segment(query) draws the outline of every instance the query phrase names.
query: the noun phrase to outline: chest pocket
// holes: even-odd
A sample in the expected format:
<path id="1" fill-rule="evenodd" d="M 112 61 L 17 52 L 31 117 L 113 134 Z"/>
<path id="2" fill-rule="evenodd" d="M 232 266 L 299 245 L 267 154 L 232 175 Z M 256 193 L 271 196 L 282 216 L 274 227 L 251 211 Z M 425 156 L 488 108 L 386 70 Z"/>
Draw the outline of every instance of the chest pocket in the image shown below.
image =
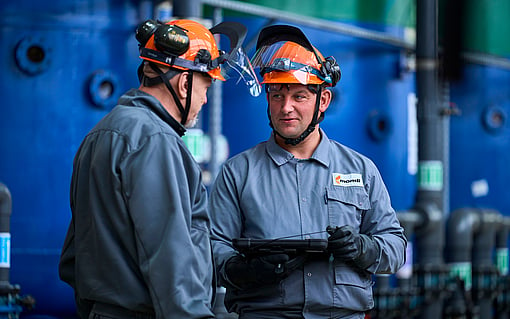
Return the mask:
<path id="1" fill-rule="evenodd" d="M 358 226 L 360 225 L 363 212 L 371 208 L 369 197 L 367 193 L 363 187 L 348 187 L 330 186 L 326 188 L 326 201 L 328 208 L 329 224 L 332 226 L 339 226 L 349 224 L 353 226 Z"/>

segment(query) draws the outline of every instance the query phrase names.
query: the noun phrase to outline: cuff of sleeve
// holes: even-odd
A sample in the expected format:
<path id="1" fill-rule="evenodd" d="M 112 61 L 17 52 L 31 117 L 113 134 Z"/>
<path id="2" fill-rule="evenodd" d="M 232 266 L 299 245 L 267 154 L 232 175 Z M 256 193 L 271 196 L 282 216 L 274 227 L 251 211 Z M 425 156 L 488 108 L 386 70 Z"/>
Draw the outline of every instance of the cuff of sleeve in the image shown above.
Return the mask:
<path id="1" fill-rule="evenodd" d="M 231 259 L 237 256 L 238 256 L 238 254 L 234 254 L 227 259 L 223 266 L 223 268 L 221 272 L 223 280 L 223 284 L 228 287 L 233 288 L 238 290 L 242 289 L 241 287 L 235 284 L 229 279 L 227 274 L 225 270 L 225 267 L 229 261 Z"/>
<path id="2" fill-rule="evenodd" d="M 380 259 L 380 247 L 378 243 L 372 238 L 366 235 L 361 234 L 362 240 L 362 250 L 361 248 L 362 253 L 354 261 L 359 268 L 370 271 L 369 268 L 373 265 L 377 264 Z"/>

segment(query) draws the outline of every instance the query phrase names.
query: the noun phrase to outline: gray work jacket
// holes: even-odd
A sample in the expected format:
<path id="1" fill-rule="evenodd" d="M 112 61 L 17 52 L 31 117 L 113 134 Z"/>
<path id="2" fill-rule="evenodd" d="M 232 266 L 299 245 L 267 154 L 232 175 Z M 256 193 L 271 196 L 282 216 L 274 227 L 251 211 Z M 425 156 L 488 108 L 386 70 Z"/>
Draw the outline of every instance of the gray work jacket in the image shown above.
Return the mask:
<path id="1" fill-rule="evenodd" d="M 363 313 L 374 306 L 371 275 L 377 273 L 395 273 L 405 261 L 406 238 L 390 202 L 389 194 L 374 163 L 364 156 L 332 140 L 321 130 L 321 141 L 311 158 L 306 160 L 299 160 L 276 144 L 273 136 L 268 140 L 228 160 L 223 167 L 210 194 L 210 206 L 213 240 L 213 250 L 221 284 L 227 286 L 226 303 L 228 310 L 240 313 L 242 318 L 278 318 L 281 313 L 293 318 L 338 318 L 342 317 L 363 318 Z M 377 261 L 364 270 L 339 260 L 326 259 L 307 262 L 303 268 L 295 271 L 278 285 L 243 290 L 232 288 L 225 275 L 225 263 L 235 252 L 230 240 L 239 237 L 271 239 L 290 236 L 294 238 L 327 238 L 326 227 L 346 225 L 353 225 L 362 233 L 373 236 L 381 249 Z"/>
<path id="2" fill-rule="evenodd" d="M 85 317 L 94 301 L 120 306 L 133 311 L 154 313 L 156 318 L 213 318 L 211 307 L 214 286 L 206 190 L 202 183 L 201 171 L 180 137 L 186 130 L 168 114 L 154 97 L 134 88 L 121 97 L 118 105 L 88 133 L 75 156 L 70 195 L 71 199 L 72 218 L 62 252 L 59 268 L 61 278 L 75 289 L 79 313 Z"/>

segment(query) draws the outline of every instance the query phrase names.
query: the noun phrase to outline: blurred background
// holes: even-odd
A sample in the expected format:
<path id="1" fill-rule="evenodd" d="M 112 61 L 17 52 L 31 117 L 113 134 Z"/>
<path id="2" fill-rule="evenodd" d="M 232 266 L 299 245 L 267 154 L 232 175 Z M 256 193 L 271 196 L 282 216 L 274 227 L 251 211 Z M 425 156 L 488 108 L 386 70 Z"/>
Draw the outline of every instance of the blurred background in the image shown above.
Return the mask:
<path id="1" fill-rule="evenodd" d="M 0 48 L 1 89 L 5 100 L 0 107 L 0 318 L 75 318 L 73 290 L 58 279 L 58 260 L 71 214 L 69 206 L 69 189 L 73 157 L 83 137 L 114 105 L 123 92 L 138 85 L 136 70 L 140 62 L 134 31 L 139 23 L 150 18 L 169 20 L 176 17 L 196 19 L 209 26 L 225 21 L 238 21 L 249 27 L 244 50 L 252 57 L 259 29 L 271 24 L 289 24 L 300 27 L 324 56 L 335 56 L 343 76 L 333 91 L 334 99 L 321 126 L 330 137 L 370 157 L 379 168 L 388 188 L 395 209 L 410 241 L 407 264 L 394 276 L 374 276 L 376 305 L 366 318 L 510 318 L 510 290 L 508 244 L 510 205 L 510 128 L 508 118 L 510 108 L 510 0 L 442 0 L 177 0 L 171 1 L 127 0 L 19 0 L 0 2 Z M 268 138 L 270 134 L 264 96 L 252 97 L 241 82 L 228 81 L 213 84 L 197 128 L 188 131 L 184 139 L 202 168 L 206 183 L 210 185 L 224 160 Z M 221 305 L 222 288 L 218 288 L 217 317 L 231 318 Z"/>

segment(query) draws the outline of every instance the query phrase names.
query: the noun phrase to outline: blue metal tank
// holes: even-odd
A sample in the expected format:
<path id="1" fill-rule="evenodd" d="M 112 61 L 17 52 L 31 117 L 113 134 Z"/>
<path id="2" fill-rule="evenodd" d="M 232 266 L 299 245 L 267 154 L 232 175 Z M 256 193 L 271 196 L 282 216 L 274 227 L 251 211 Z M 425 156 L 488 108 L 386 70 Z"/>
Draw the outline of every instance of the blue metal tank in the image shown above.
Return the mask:
<path id="1" fill-rule="evenodd" d="M 0 68 L 2 72 L 2 108 L 0 118 L 0 181 L 10 189 L 12 196 L 11 238 L 11 263 L 10 282 L 21 286 L 21 293 L 33 296 L 36 300 L 36 308 L 22 315 L 69 316 L 74 313 L 74 301 L 72 289 L 58 279 L 58 259 L 71 215 L 69 205 L 69 188 L 74 154 L 85 134 L 114 104 L 122 92 L 138 84 L 136 69 L 139 63 L 134 31 L 142 13 L 146 11 L 143 6 L 131 0 L 97 1 L 68 0 L 44 1 L 19 0 L 0 2 Z"/>
<path id="2" fill-rule="evenodd" d="M 510 71 L 493 67 L 477 65 L 467 65 L 461 80 L 451 85 L 451 102 L 459 109 L 460 114 L 451 118 L 450 166 L 451 184 L 450 190 L 451 200 L 450 206 L 452 210 L 465 207 L 491 208 L 497 210 L 505 215 L 509 215 L 510 199 L 510 192 L 508 186 L 510 175 L 509 165 L 510 157 Z"/>

